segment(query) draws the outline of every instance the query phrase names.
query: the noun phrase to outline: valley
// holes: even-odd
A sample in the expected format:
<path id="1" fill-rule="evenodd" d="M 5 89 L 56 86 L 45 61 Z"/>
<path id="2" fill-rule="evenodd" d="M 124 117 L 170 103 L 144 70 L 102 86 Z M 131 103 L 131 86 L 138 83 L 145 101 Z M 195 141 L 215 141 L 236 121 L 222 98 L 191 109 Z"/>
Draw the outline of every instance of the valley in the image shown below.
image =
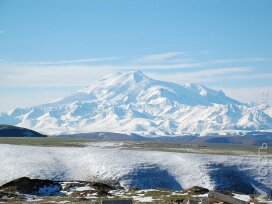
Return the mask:
<path id="1" fill-rule="evenodd" d="M 257 156 L 260 146 L 249 146 L 229 144 L 204 144 L 185 142 L 163 142 L 141 141 L 101 141 L 92 139 L 84 138 L 76 138 L 54 137 L 41 138 L 17 137 L 2 137 L 0 140 L 0 144 L 25 145 L 30 146 L 53 147 L 92 147 L 116 148 L 121 149 L 133 150 L 144 151 L 159 151 L 166 152 L 189 153 L 207 154 L 226 155 L 234 155 L 253 156 Z M 272 152 L 271 148 L 267 148 L 268 157 L 272 157 Z"/>

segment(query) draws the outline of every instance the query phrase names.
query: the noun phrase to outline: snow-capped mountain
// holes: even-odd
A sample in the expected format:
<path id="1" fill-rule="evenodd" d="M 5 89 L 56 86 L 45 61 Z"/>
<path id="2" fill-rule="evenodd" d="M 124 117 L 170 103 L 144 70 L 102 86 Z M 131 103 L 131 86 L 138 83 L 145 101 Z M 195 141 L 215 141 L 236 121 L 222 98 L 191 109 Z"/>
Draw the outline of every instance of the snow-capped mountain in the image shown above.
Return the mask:
<path id="1" fill-rule="evenodd" d="M 52 134 L 90 132 L 101 132 L 136 133 L 144 136 L 161 135 L 180 135 L 196 133 L 202 134 L 213 133 L 252 131 L 259 130 L 267 130 L 272 129 L 272 124 L 271 111 L 263 111 L 251 106 L 239 102 L 227 96 L 221 91 L 213 90 L 201 85 L 193 84 L 183 84 L 183 85 L 152 79 L 146 76 L 141 72 L 136 72 L 116 73 L 108 76 L 87 87 L 80 90 L 74 94 L 49 103 L 27 108 L 17 108 L 7 113 L 0 113 L 0 123 L 15 125 L 33 129 L 48 134 Z"/>

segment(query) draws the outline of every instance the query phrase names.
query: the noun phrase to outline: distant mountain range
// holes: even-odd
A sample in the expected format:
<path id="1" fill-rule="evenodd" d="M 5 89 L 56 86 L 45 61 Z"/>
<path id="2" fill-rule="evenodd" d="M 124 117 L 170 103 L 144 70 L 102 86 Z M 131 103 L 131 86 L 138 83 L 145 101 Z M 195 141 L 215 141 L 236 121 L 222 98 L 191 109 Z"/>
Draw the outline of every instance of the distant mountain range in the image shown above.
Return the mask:
<path id="1" fill-rule="evenodd" d="M 82 133 L 67 135 L 61 135 L 58 137 L 71 138 L 80 138 L 89 139 L 97 141 L 129 141 L 152 142 L 165 142 L 169 143 L 170 142 L 181 143 L 190 145 L 191 144 L 197 145 L 216 144 L 222 145 L 225 144 L 233 145 L 254 146 L 261 146 L 265 143 L 266 145 L 271 146 L 272 144 L 272 134 L 268 132 L 249 132 L 242 136 L 237 136 L 217 135 L 201 137 L 195 136 L 175 136 L 177 137 L 170 136 L 144 137 L 136 134 L 132 134 L 128 135 L 124 134 L 107 132 L 92 132 L 90 133 Z"/>
<path id="2" fill-rule="evenodd" d="M 222 134 L 233 135 L 241 135 L 253 131 L 272 131 L 272 108 L 268 106 L 260 108 L 255 105 L 242 103 L 227 96 L 221 91 L 214 90 L 198 84 L 179 84 L 161 81 L 149 78 L 140 71 L 133 72 L 117 73 L 109 75 L 89 86 L 80 90 L 74 94 L 49 103 L 27 108 L 17 108 L 9 112 L 0 114 L 0 123 L 14 125 L 29 128 L 47 134 L 55 135 L 62 134 L 70 134 L 96 132 L 112 132 L 126 134 L 134 133 L 145 137 L 164 136 L 177 136 L 192 135 L 197 136 Z"/>
<path id="3" fill-rule="evenodd" d="M 35 131 L 29 130 L 31 129 L 22 128 L 14 126 L 8 125 L 0 125 L 0 137 L 46 137 L 46 136 L 39 133 Z"/>

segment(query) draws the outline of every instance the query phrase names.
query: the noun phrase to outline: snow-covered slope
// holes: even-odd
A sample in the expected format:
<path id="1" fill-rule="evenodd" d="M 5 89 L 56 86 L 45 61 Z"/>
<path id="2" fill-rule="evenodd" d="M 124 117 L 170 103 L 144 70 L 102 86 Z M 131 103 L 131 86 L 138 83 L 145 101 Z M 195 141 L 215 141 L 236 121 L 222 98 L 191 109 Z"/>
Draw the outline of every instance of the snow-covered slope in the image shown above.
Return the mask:
<path id="1" fill-rule="evenodd" d="M 119 181 L 123 187 L 158 188 L 167 188 L 176 190 L 188 188 L 194 186 L 200 186 L 212 189 L 228 189 L 240 192 L 252 193 L 252 184 L 258 187 L 271 186 L 272 177 L 270 173 L 264 178 L 259 175 L 258 171 L 260 164 L 257 157 L 249 157 L 206 154 L 194 154 L 170 152 L 148 151 L 125 150 L 117 147 L 113 144 L 107 143 L 107 147 L 103 147 L 103 143 L 97 143 L 101 147 L 88 146 L 83 148 L 71 147 L 42 147 L 11 145 L 0 144 L 0 185 L 17 178 L 24 176 L 36 178 L 71 181 L 71 180 L 100 181 Z M 267 168 L 271 167 L 271 158 L 267 157 L 268 164 Z"/>
<path id="2" fill-rule="evenodd" d="M 263 111 L 251 106 L 246 105 L 228 97 L 221 91 L 213 90 L 201 85 L 193 84 L 185 84 L 181 85 L 152 79 L 146 76 L 141 72 L 133 72 L 119 73 L 119 72 L 108 76 L 87 87 L 80 90 L 71 96 L 65 97 L 53 102 L 37 106 L 22 109 L 17 108 L 7 113 L 0 114 L 0 123 L 22 126 L 48 134 L 52 134 L 90 132 L 97 132 L 101 131 L 105 132 L 136 133 L 147 136 L 158 135 L 181 135 L 189 133 L 199 133 L 204 134 L 214 132 L 233 132 L 272 129 L 272 118 Z"/>

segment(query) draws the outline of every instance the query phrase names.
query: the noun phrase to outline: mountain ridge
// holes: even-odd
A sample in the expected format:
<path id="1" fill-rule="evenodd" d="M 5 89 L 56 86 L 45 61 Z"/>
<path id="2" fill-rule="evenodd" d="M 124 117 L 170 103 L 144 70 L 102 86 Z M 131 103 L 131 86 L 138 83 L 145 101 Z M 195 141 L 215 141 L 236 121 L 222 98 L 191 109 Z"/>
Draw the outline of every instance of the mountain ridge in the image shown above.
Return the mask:
<path id="1" fill-rule="evenodd" d="M 122 73 L 120 72 L 109 75 L 91 85 L 81 89 L 74 94 L 49 103 L 27 108 L 18 108 L 6 113 L 0 113 L 0 123 L 15 125 L 33 129 L 48 134 L 66 134 L 88 132 L 112 132 L 128 134 L 134 133 L 148 137 L 153 136 L 198 134 L 203 135 L 217 133 L 232 133 L 239 134 L 245 131 L 268 130 L 272 129 L 272 119 L 269 115 L 270 111 L 263 110 L 244 104 L 225 95 L 223 91 L 214 90 L 198 84 L 178 84 L 156 80 L 148 77 L 139 71 L 134 71 Z"/>
<path id="2" fill-rule="evenodd" d="M 8 125 L 0 124 L 0 138 L 3 137 L 46 137 L 46 135 L 43 135 L 35 131 L 28 129 L 14 126 L 10 125 Z"/>

